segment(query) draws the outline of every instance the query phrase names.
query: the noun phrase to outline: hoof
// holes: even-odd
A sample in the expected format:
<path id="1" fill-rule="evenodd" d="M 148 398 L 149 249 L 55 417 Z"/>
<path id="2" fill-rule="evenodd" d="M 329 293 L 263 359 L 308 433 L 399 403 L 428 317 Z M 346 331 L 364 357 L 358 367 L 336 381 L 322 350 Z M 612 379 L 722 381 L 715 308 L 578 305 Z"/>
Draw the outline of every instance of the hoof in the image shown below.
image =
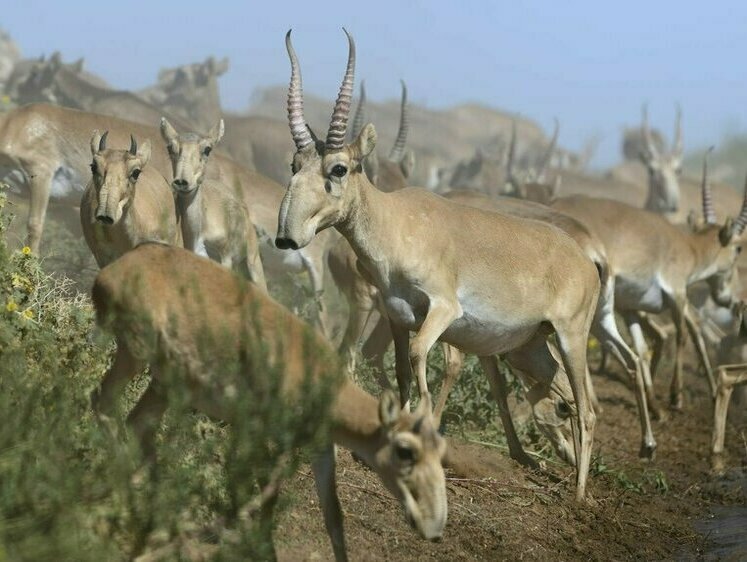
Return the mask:
<path id="1" fill-rule="evenodd" d="M 519 455 L 511 455 L 514 460 L 523 466 L 530 469 L 535 470 L 540 470 L 540 464 L 528 455 L 524 453 Z"/>
<path id="2" fill-rule="evenodd" d="M 670 399 L 670 410 L 677 411 L 681 411 L 683 408 L 683 401 L 682 396 L 672 396 Z"/>
<path id="3" fill-rule="evenodd" d="M 656 447 L 656 443 L 649 444 L 643 443 L 640 448 L 638 456 L 641 459 L 649 461 L 653 461 L 655 457 Z"/>
<path id="4" fill-rule="evenodd" d="M 711 454 L 711 474 L 718 476 L 725 474 L 725 463 L 722 454 Z"/>

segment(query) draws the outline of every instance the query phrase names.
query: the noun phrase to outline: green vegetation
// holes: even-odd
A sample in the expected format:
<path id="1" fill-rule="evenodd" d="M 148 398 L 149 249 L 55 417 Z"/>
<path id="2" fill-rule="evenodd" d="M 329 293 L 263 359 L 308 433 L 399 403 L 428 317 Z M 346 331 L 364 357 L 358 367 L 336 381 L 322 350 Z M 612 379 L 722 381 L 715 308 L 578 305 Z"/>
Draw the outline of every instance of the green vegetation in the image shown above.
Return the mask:
<path id="1" fill-rule="evenodd" d="M 147 551 L 153 559 L 173 560 L 200 554 L 222 560 L 265 559 L 269 554 L 268 528 L 260 524 L 257 482 L 269 482 L 292 473 L 306 454 L 298 446 L 305 442 L 317 447 L 326 432 L 325 416 L 319 416 L 329 398 L 329 386 L 307 379 L 301 389 L 305 402 L 287 408 L 280 394 L 281 365 L 260 365 L 264 384 L 251 395 L 241 387 L 243 377 L 237 377 L 237 398 L 229 407 L 244 414 L 230 428 L 191 412 L 186 395 L 177 372 L 165 373 L 170 407 L 159 435 L 156 465 L 144 464 L 137 442 L 119 419 L 100 424 L 91 413 L 88 397 L 107 368 L 114 346 L 110 338 L 96 328 L 89 298 L 73 291 L 71 282 L 64 275 L 48 276 L 28 248 L 11 249 L 5 235 L 11 218 L 4 214 L 0 218 L 0 560 L 126 560 Z M 149 381 L 145 374 L 129 386 L 122 409 L 128 410 Z M 230 376 L 232 366 L 239 374 L 242 365 L 220 364 L 221 376 Z M 252 347 L 251 362 L 266 361 L 260 350 Z M 5 194 L 0 192 L 0 209 L 7 206 Z"/>

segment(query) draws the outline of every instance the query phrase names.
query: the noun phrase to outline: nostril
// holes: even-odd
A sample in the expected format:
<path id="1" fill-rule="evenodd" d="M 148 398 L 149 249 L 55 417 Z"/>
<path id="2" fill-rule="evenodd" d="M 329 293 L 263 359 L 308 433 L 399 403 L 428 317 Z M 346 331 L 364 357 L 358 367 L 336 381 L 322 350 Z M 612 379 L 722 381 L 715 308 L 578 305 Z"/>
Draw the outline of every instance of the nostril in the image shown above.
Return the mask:
<path id="1" fill-rule="evenodd" d="M 183 179 L 175 179 L 173 183 L 177 186 L 180 187 L 186 187 L 187 185 L 187 181 Z"/>
<path id="2" fill-rule="evenodd" d="M 276 246 L 278 249 L 287 250 L 287 249 L 296 250 L 298 249 L 298 244 L 293 240 L 289 238 L 284 238 L 278 237 L 275 241 Z"/>
<path id="3" fill-rule="evenodd" d="M 98 215 L 96 218 L 98 222 L 109 225 L 113 224 L 114 220 L 110 217 L 105 215 Z"/>

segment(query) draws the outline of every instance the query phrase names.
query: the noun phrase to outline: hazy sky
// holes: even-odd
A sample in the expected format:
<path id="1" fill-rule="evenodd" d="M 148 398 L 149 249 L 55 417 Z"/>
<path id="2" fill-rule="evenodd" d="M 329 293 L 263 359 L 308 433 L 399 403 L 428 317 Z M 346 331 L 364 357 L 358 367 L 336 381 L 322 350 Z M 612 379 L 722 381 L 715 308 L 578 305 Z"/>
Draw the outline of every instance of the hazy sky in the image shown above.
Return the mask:
<path id="1" fill-rule="evenodd" d="M 25 55 L 33 56 L 59 49 L 67 61 L 84 56 L 87 68 L 118 87 L 136 89 L 154 82 L 158 68 L 202 60 L 209 54 L 230 57 L 231 69 L 221 80 L 223 103 L 226 108 L 243 109 L 256 87 L 288 82 L 289 68 L 283 42 L 284 33 L 292 26 L 307 90 L 331 98 L 336 94 L 347 54 L 342 25 L 353 33 L 358 47 L 357 79 L 365 77 L 371 99 L 397 98 L 399 77 L 406 79 L 413 99 L 436 108 L 473 100 L 530 116 L 548 130 L 555 115 L 561 121 L 561 145 L 578 149 L 590 135 L 599 134 L 603 139 L 594 163 L 601 167 L 617 161 L 622 127 L 638 121 L 642 101 L 649 102 L 652 123 L 671 135 L 676 101 L 683 105 L 686 149 L 719 141 L 725 132 L 741 130 L 747 94 L 744 56 L 747 51 L 747 3 L 734 1 L 697 3 L 660 1 L 590 2 L 573 1 L 489 2 L 398 1 L 378 0 L 370 2 L 192 1 L 169 2 L 129 0 L 115 2 L 69 0 L 54 2 L 8 0 L 0 17 L 0 26 L 10 32 Z"/>

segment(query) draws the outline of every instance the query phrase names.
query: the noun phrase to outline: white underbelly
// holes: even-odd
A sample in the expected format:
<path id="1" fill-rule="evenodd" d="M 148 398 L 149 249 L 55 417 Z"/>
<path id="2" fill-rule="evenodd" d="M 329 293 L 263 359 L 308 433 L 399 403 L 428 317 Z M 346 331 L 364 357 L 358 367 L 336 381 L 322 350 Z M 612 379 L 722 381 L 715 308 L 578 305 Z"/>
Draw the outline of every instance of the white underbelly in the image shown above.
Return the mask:
<path id="1" fill-rule="evenodd" d="M 662 288 L 659 283 L 655 281 L 644 283 L 622 278 L 617 278 L 615 282 L 615 300 L 616 308 L 623 310 L 639 310 L 649 312 L 659 312 L 663 309 L 664 299 L 664 293 Z"/>

